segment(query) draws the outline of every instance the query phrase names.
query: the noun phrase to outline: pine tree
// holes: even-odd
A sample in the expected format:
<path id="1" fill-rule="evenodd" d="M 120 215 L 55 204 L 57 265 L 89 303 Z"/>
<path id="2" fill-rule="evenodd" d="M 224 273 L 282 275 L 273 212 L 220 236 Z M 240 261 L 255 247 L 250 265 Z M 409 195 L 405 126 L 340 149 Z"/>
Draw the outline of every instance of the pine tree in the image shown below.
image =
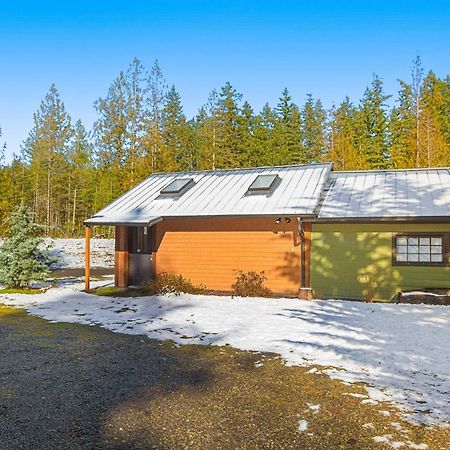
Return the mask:
<path id="1" fill-rule="evenodd" d="M 294 104 L 287 88 L 285 88 L 275 109 L 275 121 L 273 134 L 276 151 L 272 158 L 273 163 L 277 165 L 288 164 L 296 164 L 306 162 L 306 157 L 304 153 L 301 141 L 301 121 L 300 112 L 298 106 Z"/>
<path id="2" fill-rule="evenodd" d="M 27 288 L 31 281 L 39 281 L 45 279 L 49 271 L 49 266 L 52 261 L 48 256 L 45 250 L 42 249 L 43 239 L 39 236 L 42 232 L 42 227 L 34 223 L 33 218 L 33 212 L 27 207 L 22 205 L 11 215 L 10 225 L 8 235 L 0 249 L 0 283 L 4 285 L 8 288 Z"/>
<path id="3" fill-rule="evenodd" d="M 106 204 L 121 194 L 125 190 L 123 173 L 127 154 L 127 114 L 128 106 L 126 80 L 125 74 L 121 72 L 111 85 L 105 98 L 100 98 L 93 104 L 99 117 L 94 125 L 94 131 L 96 159 L 100 174 L 99 179 L 99 190 Z"/>
<path id="4" fill-rule="evenodd" d="M 67 227 L 70 231 L 71 236 L 81 231 L 83 219 L 87 218 L 91 214 L 95 212 L 93 208 L 94 198 L 94 171 L 92 159 L 93 151 L 92 145 L 90 141 L 90 137 L 82 123 L 79 119 L 74 126 L 74 132 L 73 141 L 69 150 L 68 154 L 70 170 L 68 180 L 68 202 Z"/>
<path id="5" fill-rule="evenodd" d="M 251 167 L 254 155 L 258 151 L 255 147 L 255 130 L 257 125 L 257 121 L 253 110 L 249 102 L 245 101 L 240 109 L 238 120 L 238 129 L 237 131 L 239 139 L 237 150 L 238 165 L 241 167 Z"/>
<path id="6" fill-rule="evenodd" d="M 357 138 L 357 128 L 356 117 L 357 113 L 355 108 L 347 96 L 344 101 L 340 104 L 338 108 L 333 108 L 330 112 L 330 117 L 328 137 L 328 150 L 325 159 L 334 163 L 333 168 L 336 170 L 355 170 L 361 168 L 361 160 L 358 156 L 356 144 Z"/>
<path id="7" fill-rule="evenodd" d="M 406 168 L 417 167 L 418 162 L 417 137 L 417 122 L 415 104 L 416 102 L 414 98 L 412 86 L 400 81 L 401 88 L 399 92 L 397 104 L 392 110 L 390 119 L 389 128 L 391 139 L 390 146 L 391 164 L 393 168 Z"/>
<path id="8" fill-rule="evenodd" d="M 255 118 L 255 126 L 253 138 L 254 146 L 249 163 L 250 166 L 267 166 L 276 165 L 278 160 L 278 153 L 274 136 L 274 131 L 276 120 L 274 112 L 267 102 L 260 113 Z"/>
<path id="9" fill-rule="evenodd" d="M 169 90 L 167 94 L 164 107 L 162 111 L 162 134 L 164 150 L 163 153 L 163 162 L 164 170 L 168 171 L 175 170 L 192 170 L 197 166 L 196 157 L 192 153 L 193 149 L 190 145 L 190 127 L 183 112 L 180 95 L 173 85 Z"/>
<path id="10" fill-rule="evenodd" d="M 52 86 L 42 102 L 39 109 L 34 115 L 34 125 L 27 138 L 22 149 L 24 157 L 28 163 L 33 181 L 35 197 L 33 203 L 39 221 L 45 222 L 48 235 L 53 227 L 61 225 L 63 219 L 60 214 L 65 205 L 61 203 L 64 198 L 64 183 L 67 173 L 67 152 L 72 135 L 72 129 L 70 116 L 66 111 L 55 85 Z"/>
<path id="11" fill-rule="evenodd" d="M 218 115 L 219 107 L 219 97 L 217 91 L 213 90 L 209 95 L 206 105 L 202 106 L 199 111 L 193 122 L 193 128 L 195 135 L 195 140 L 197 144 L 201 160 L 199 167 L 202 169 L 215 169 L 217 166 L 217 154 L 219 150 L 218 141 L 218 135 L 219 119 Z"/>
<path id="12" fill-rule="evenodd" d="M 307 94 L 307 99 L 301 113 L 302 118 L 301 131 L 301 137 L 305 161 L 303 162 L 318 162 L 324 157 L 326 150 L 326 143 L 325 128 L 326 114 L 320 100 L 314 100 L 311 94 Z"/>
<path id="13" fill-rule="evenodd" d="M 135 185 L 144 178 L 150 174 L 145 165 L 140 163 L 145 155 L 145 140 L 146 128 L 148 121 L 148 112 L 146 103 L 148 89 L 147 82 L 148 76 L 146 70 L 138 58 L 134 58 L 129 67 L 126 73 L 125 80 L 126 106 L 126 151 L 124 159 L 124 176 L 123 189 L 129 189 Z"/>
<path id="14" fill-rule="evenodd" d="M 157 171 L 164 170 L 161 154 L 163 146 L 162 130 L 163 112 L 167 89 L 167 85 L 160 66 L 157 59 L 152 66 L 148 80 L 148 96 L 147 100 L 148 116 L 147 127 L 145 139 L 147 151 L 147 160 L 152 171 Z"/>
<path id="15" fill-rule="evenodd" d="M 424 80 L 421 101 L 421 107 L 419 117 L 419 158 L 418 165 L 424 167 L 441 166 L 450 164 L 450 139 L 449 135 L 450 125 L 450 86 L 448 80 L 440 80 L 431 70 L 427 75 Z"/>
<path id="16" fill-rule="evenodd" d="M 242 99 L 242 95 L 235 90 L 228 81 L 220 90 L 217 114 L 217 132 L 218 151 L 216 155 L 215 167 L 222 168 L 237 167 L 239 163 L 239 120 L 240 103 Z"/>
<path id="17" fill-rule="evenodd" d="M 384 94 L 382 80 L 375 74 L 371 86 L 367 88 L 361 101 L 358 114 L 358 152 L 363 161 L 364 169 L 383 169 L 387 168 L 389 164 L 388 141 L 388 123 L 386 102 L 390 96 Z"/>

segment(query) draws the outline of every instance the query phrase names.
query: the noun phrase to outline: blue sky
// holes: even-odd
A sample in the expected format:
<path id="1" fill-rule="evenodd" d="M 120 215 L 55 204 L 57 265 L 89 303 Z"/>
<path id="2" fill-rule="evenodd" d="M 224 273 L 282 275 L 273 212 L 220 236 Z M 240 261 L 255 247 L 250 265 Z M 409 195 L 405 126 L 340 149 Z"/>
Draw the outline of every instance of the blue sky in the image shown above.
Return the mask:
<path id="1" fill-rule="evenodd" d="M 187 115 L 192 116 L 205 101 L 210 91 L 230 81 L 257 110 L 267 101 L 274 105 L 283 87 L 289 88 L 296 102 L 302 103 L 307 92 L 321 98 L 327 107 L 349 95 L 354 101 L 359 98 L 375 72 L 384 79 L 387 93 L 395 93 L 398 87 L 397 78 L 409 79 L 412 59 L 419 53 L 426 69 L 432 69 L 440 76 L 450 75 L 450 2 L 446 1 L 292 1 L 120 1 L 2 1 L 0 7 L 0 121 L 9 155 L 18 151 L 32 124 L 32 115 L 51 84 L 55 83 L 73 119 L 81 118 L 89 129 L 95 119 L 94 101 L 105 94 L 113 78 L 136 56 L 148 67 L 158 59 L 168 82 L 175 85 L 181 94 Z"/>

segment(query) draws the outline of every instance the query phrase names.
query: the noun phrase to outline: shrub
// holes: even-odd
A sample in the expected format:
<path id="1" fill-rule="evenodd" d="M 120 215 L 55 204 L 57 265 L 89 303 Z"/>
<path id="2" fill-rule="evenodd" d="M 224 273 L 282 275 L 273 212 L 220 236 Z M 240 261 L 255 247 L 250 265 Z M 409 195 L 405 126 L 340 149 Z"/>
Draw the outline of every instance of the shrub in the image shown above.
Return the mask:
<path id="1" fill-rule="evenodd" d="M 253 271 L 245 272 L 238 270 L 235 282 L 232 287 L 236 296 L 249 297 L 270 297 L 272 294 L 271 290 L 263 285 L 267 279 L 263 271 L 258 273 Z"/>
<path id="2" fill-rule="evenodd" d="M 181 275 L 176 275 L 164 272 L 162 272 L 153 279 L 145 283 L 144 288 L 146 293 L 150 295 L 160 295 L 171 294 L 180 295 L 181 293 L 198 294 L 206 293 L 206 288 L 203 286 L 195 286 L 190 280 L 186 279 Z"/>
<path id="3" fill-rule="evenodd" d="M 32 281 L 41 281 L 45 279 L 49 272 L 53 259 L 48 256 L 48 248 L 42 249 L 43 239 L 39 236 L 42 232 L 42 227 L 34 223 L 32 212 L 27 206 L 20 205 L 11 216 L 10 225 L 7 237 L 0 248 L 0 281 L 6 288 L 23 289 L 27 289 Z"/>

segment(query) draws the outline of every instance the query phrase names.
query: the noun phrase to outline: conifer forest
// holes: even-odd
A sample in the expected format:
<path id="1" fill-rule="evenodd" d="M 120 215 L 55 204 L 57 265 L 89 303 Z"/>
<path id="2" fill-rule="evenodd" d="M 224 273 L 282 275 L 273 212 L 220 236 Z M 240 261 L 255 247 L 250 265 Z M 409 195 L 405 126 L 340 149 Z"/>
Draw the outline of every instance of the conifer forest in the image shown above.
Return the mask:
<path id="1" fill-rule="evenodd" d="M 94 104 L 96 119 L 92 129 L 70 115 L 55 84 L 51 86 L 33 117 L 33 126 L 20 149 L 7 149 L 15 152 L 11 162 L 5 159 L 6 144 L 0 139 L 0 236 L 8 227 L 8 218 L 18 205 L 24 204 L 32 208 L 37 222 L 45 227 L 47 236 L 72 237 L 81 236 L 84 220 L 124 192 L 154 172 L 184 171 L 295 164 L 331 161 L 335 170 L 407 168 L 450 166 L 450 76 L 442 78 L 423 68 L 419 56 L 413 62 L 410 80 L 398 80 L 398 92 L 385 93 L 382 79 L 375 74 L 357 103 L 346 97 L 327 110 L 319 99 L 308 94 L 299 104 L 293 100 L 287 87 L 282 91 L 276 104 L 267 104 L 258 112 L 230 82 L 211 92 L 194 117 L 186 117 L 179 92 L 166 78 L 157 61 L 148 69 L 136 58 L 113 80 L 108 90 Z"/>

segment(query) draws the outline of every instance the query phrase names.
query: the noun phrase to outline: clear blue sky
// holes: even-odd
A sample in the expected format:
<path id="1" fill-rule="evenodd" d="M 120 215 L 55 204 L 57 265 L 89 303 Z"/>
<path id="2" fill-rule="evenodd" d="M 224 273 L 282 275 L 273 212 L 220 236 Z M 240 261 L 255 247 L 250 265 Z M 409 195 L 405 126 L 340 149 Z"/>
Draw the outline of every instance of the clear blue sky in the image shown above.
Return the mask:
<path id="1" fill-rule="evenodd" d="M 432 69 L 440 76 L 450 74 L 450 1 L 383 0 L 373 1 L 249 1 L 172 1 L 5 1 L 1 0 L 0 5 L 0 122 L 10 155 L 18 151 L 32 124 L 32 115 L 51 84 L 56 84 L 69 112 L 74 120 L 81 118 L 89 129 L 95 119 L 93 101 L 104 94 L 113 79 L 136 55 L 148 67 L 158 58 L 168 83 L 175 85 L 181 94 L 187 115 L 192 116 L 205 101 L 210 91 L 230 81 L 257 110 L 267 101 L 274 105 L 283 87 L 289 88 L 296 102 L 302 103 L 307 92 L 321 98 L 327 107 L 349 95 L 354 101 L 359 98 L 375 72 L 383 78 L 388 93 L 396 93 L 398 78 L 409 79 L 411 61 L 419 53 L 426 69 Z"/>

